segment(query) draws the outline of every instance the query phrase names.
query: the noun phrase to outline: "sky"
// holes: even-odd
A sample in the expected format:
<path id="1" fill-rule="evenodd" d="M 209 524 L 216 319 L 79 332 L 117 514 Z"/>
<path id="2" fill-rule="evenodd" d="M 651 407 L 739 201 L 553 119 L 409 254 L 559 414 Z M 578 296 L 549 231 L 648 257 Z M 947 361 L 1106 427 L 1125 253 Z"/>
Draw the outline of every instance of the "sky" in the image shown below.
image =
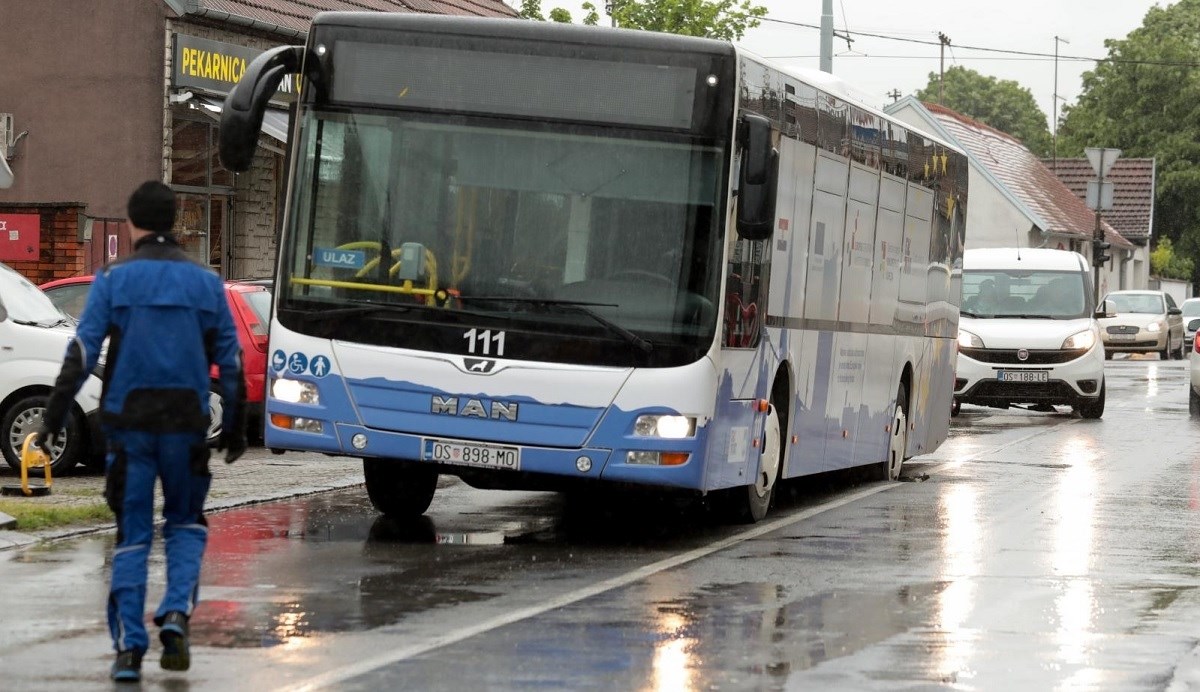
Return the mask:
<path id="1" fill-rule="evenodd" d="M 887 94 L 895 89 L 908 96 L 927 85 L 930 73 L 939 71 L 938 32 L 944 33 L 951 42 L 945 53 L 945 67 L 962 66 L 999 79 L 1011 80 L 1028 89 L 1049 120 L 1058 93 L 1058 108 L 1077 100 L 1082 86 L 1081 74 L 1094 66 L 1094 62 L 1066 59 L 1071 57 L 1106 58 L 1105 39 L 1121 39 L 1140 26 L 1147 10 L 1154 6 L 1169 6 L 1172 0 L 1150 0 L 832 0 L 835 32 L 850 32 L 855 41 L 848 47 L 844 39 L 834 38 L 833 74 L 849 83 L 869 105 L 881 107 L 893 100 Z M 739 44 L 748 50 L 790 66 L 819 69 L 820 31 L 766 20 L 759 27 L 748 31 Z M 823 0 L 754 0 L 770 10 L 767 18 L 820 26 Z M 570 11 L 577 22 L 581 20 L 580 0 L 542 0 L 544 12 L 558 6 Z M 1039 53 L 1047 57 L 1002 54 L 969 50 L 967 46 Z M 880 34 L 910 40 L 904 41 L 853 35 L 857 32 Z M 1059 55 L 1056 93 L 1054 52 L 1057 43 Z M 932 46 L 909 41 L 931 41 Z M 593 0 L 602 9 L 604 0 Z M 602 13 L 601 24 L 609 21 Z M 1070 43 L 1055 41 L 1056 36 Z"/>

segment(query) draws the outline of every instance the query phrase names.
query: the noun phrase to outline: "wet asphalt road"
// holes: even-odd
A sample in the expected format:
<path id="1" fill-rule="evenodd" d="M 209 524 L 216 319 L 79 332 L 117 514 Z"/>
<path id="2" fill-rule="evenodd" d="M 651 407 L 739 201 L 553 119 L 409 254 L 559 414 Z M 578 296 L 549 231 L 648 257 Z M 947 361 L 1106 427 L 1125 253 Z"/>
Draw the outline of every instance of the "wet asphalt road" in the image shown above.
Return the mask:
<path id="1" fill-rule="evenodd" d="M 440 490 L 426 521 L 404 526 L 376 517 L 359 488 L 214 515 L 200 604 L 192 626 L 196 663 L 187 675 L 160 672 L 150 651 L 143 689 L 679 690 L 1157 690 L 1184 686 L 1178 666 L 1200 641 L 1200 424 L 1187 416 L 1187 362 L 1115 361 L 1108 363 L 1108 409 L 1102 421 L 1085 421 L 1068 415 L 964 407 L 942 449 L 905 466 L 916 482 L 877 483 L 850 472 L 795 483 L 766 522 L 750 528 L 721 526 L 701 508 L 642 497 L 569 508 L 557 494 L 483 492 L 458 484 Z M 0 553 L 0 689 L 104 689 L 110 653 L 103 621 L 108 535 Z M 148 603 L 152 610 L 163 584 L 153 580 Z M 161 575 L 160 553 L 150 574 Z"/>

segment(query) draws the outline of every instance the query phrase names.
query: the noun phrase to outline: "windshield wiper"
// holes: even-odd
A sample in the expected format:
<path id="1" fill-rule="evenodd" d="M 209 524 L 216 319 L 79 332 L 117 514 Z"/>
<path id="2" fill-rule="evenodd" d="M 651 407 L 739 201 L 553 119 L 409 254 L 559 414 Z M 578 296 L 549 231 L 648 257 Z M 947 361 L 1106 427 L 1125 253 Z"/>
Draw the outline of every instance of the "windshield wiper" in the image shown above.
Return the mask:
<path id="1" fill-rule="evenodd" d="M 28 326 L 34 326 L 44 328 L 51 328 L 71 321 L 67 318 L 61 318 L 48 324 L 41 321 L 13 319 L 13 323 Z"/>
<path id="2" fill-rule="evenodd" d="M 556 308 L 564 308 L 587 316 L 646 353 L 652 352 L 654 347 L 652 343 L 629 330 L 604 317 L 590 308 L 595 307 L 619 307 L 616 304 L 536 298 L 511 297 L 503 296 L 460 296 L 460 300 L 469 301 L 506 302 Z"/>
<path id="3" fill-rule="evenodd" d="M 977 318 L 981 316 L 973 312 L 960 309 L 960 315 L 969 316 L 967 317 Z"/>
<path id="4" fill-rule="evenodd" d="M 311 321 L 320 319 L 362 316 L 380 313 L 390 314 L 410 312 L 414 308 L 420 308 L 426 306 L 391 304 L 356 304 L 346 307 L 327 309 L 321 309 L 303 310 L 305 319 Z"/>

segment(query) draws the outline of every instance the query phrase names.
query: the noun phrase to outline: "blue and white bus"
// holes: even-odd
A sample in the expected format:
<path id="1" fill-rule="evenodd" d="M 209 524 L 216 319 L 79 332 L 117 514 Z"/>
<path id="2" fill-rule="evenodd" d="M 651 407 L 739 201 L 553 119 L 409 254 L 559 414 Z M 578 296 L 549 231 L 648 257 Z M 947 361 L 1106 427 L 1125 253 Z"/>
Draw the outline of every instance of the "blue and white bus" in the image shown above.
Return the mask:
<path id="1" fill-rule="evenodd" d="M 323 13 L 315 17 L 306 45 L 275 48 L 254 61 L 225 104 L 220 131 L 221 161 L 235 172 L 249 167 L 267 99 L 285 73 L 305 75 L 290 127 L 289 183 L 279 242 L 265 431 L 266 446 L 278 450 L 311 450 L 362 457 L 368 495 L 376 508 L 390 516 L 417 516 L 429 508 L 439 474 L 453 474 L 474 487 L 568 490 L 602 482 L 713 494 L 735 519 L 754 522 L 766 515 L 778 480 L 852 466 L 875 465 L 883 478 L 895 479 L 906 456 L 932 451 L 946 437 L 952 400 L 967 183 L 967 159 L 951 146 L 724 42 L 662 34 L 522 21 L 371 13 Z"/>

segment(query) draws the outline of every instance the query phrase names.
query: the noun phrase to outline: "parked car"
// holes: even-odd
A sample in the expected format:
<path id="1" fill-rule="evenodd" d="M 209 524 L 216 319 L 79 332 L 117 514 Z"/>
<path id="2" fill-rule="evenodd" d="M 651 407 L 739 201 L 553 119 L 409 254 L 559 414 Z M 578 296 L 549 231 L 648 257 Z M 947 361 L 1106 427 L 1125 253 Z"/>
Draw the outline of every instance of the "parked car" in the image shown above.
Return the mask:
<path id="1" fill-rule="evenodd" d="M 225 282 L 226 294 L 237 329 L 242 350 L 248 412 L 251 419 L 250 431 L 260 430 L 265 388 L 267 342 L 271 300 L 272 280 L 229 280 Z M 40 288 L 52 302 L 77 320 L 82 313 L 93 279 L 91 275 L 57 280 L 42 284 Z M 210 414 L 209 441 L 214 443 L 219 436 L 224 404 L 216 381 L 218 376 L 215 366 L 212 371 L 213 386 L 209 401 Z"/>
<path id="2" fill-rule="evenodd" d="M 20 451 L 26 437 L 40 427 L 48 398 L 60 370 L 67 345 L 74 334 L 75 322 L 58 308 L 34 285 L 10 267 L 0 264 L 0 428 L 3 432 L 0 449 L 6 462 L 15 469 L 20 469 Z M 68 414 L 65 433 L 56 437 L 51 453 L 51 473 L 62 473 L 81 462 L 95 467 L 103 464 L 103 443 L 99 433 L 99 405 L 102 383 L 99 377 L 92 375 L 85 382 Z"/>
<path id="3" fill-rule="evenodd" d="M 1094 310 L 1091 276 L 1087 260 L 1078 253 L 1064 250 L 999 248 L 967 250 L 964 254 L 955 392 L 951 414 L 955 416 L 963 403 L 1003 408 L 1028 405 L 1034 410 L 1050 411 L 1056 405 L 1071 405 L 1083 418 L 1100 419 L 1105 407 L 1104 351 Z"/>
<path id="4" fill-rule="evenodd" d="M 1200 298 L 1189 298 L 1180 303 L 1181 317 L 1184 324 L 1185 336 L 1185 348 L 1191 348 L 1196 331 L 1193 325 L 1193 321 L 1200 317 Z"/>
<path id="5" fill-rule="evenodd" d="M 1189 396 L 1189 412 L 1192 417 L 1200 416 L 1200 318 L 1192 318 L 1190 326 L 1194 334 L 1189 351 L 1189 367 L 1190 373 Z"/>
<path id="6" fill-rule="evenodd" d="M 1142 353 L 1159 353 L 1162 359 L 1183 359 L 1186 347 L 1182 312 L 1169 293 L 1153 290 L 1123 290 L 1108 293 L 1104 299 L 1110 306 L 1110 311 L 1117 314 L 1099 320 L 1107 359 L 1117 352 Z"/>

